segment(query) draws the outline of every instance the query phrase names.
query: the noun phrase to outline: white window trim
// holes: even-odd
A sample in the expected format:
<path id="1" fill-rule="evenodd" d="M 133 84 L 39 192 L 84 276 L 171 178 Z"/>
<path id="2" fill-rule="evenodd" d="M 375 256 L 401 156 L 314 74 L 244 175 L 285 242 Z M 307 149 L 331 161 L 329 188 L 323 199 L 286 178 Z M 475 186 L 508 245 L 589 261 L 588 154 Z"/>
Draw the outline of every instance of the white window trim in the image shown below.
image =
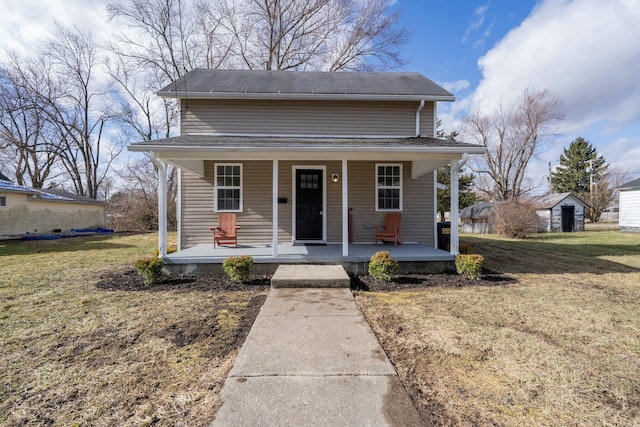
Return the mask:
<path id="1" fill-rule="evenodd" d="M 0 200 L 4 200 L 4 203 L 0 203 L 0 209 L 6 208 L 7 206 L 7 201 L 6 196 L 2 195 L 0 195 Z"/>
<path id="2" fill-rule="evenodd" d="M 375 163 L 375 212 L 403 212 L 403 163 Z M 399 209 L 383 209 L 379 208 L 379 201 L 378 190 L 386 188 L 399 188 Z M 387 167 L 385 166 L 399 167 L 400 181 L 399 187 L 389 186 L 380 186 L 378 183 L 378 168 L 381 167 Z"/>
<path id="3" fill-rule="evenodd" d="M 243 212 L 243 163 L 214 163 L 214 212 Z M 217 175 L 218 166 L 240 166 L 240 183 L 239 187 L 235 186 L 228 187 L 226 186 L 218 186 L 218 173 Z M 239 209 L 218 209 L 218 188 L 239 189 Z"/>

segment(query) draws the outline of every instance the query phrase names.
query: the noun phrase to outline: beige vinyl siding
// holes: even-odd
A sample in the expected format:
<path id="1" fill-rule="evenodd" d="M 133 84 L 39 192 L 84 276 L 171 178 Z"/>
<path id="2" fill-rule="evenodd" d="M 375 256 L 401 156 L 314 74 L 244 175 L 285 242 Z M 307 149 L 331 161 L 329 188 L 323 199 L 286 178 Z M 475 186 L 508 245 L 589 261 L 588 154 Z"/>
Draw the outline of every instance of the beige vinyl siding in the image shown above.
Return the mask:
<path id="1" fill-rule="evenodd" d="M 239 227 L 238 244 L 266 244 L 272 242 L 272 161 L 245 161 L 243 165 L 243 212 L 236 214 Z M 340 161 L 309 161 L 305 162 L 279 161 L 278 198 L 286 198 L 286 203 L 278 204 L 279 243 L 292 243 L 293 177 L 293 167 L 309 165 L 326 166 L 324 181 L 326 187 L 327 243 L 340 243 L 342 239 L 342 174 Z M 214 161 L 206 160 L 205 165 L 205 178 L 182 172 L 182 225 L 181 236 L 183 249 L 202 243 L 212 243 L 211 227 L 217 225 L 217 215 L 214 211 Z M 411 162 L 403 162 L 403 205 L 402 236 L 405 241 L 433 244 L 433 174 L 429 173 L 417 179 L 410 179 Z M 352 162 L 348 162 L 349 178 L 349 206 L 353 208 L 353 230 L 354 242 L 373 243 L 373 230 L 365 228 L 365 224 L 383 224 L 385 212 L 375 212 L 375 162 Z M 340 173 L 340 182 L 333 183 L 330 176 L 334 173 Z"/>
<path id="2" fill-rule="evenodd" d="M 243 163 L 243 211 L 237 213 L 237 225 L 241 227 L 238 233 L 238 244 L 265 243 L 270 243 L 272 239 L 272 202 L 271 193 L 272 161 L 248 161 Z M 213 243 L 211 228 L 218 224 L 217 214 L 214 210 L 214 161 L 205 161 L 205 176 L 201 178 L 185 172 L 182 173 L 182 190 L 181 235 L 182 249 L 204 243 Z"/>
<path id="3" fill-rule="evenodd" d="M 401 236 L 404 241 L 433 245 L 433 173 L 428 173 L 417 179 L 411 179 L 411 162 L 401 162 L 403 166 L 403 214 L 401 226 Z M 374 243 L 374 231 L 366 225 L 383 225 L 385 212 L 376 212 L 375 201 L 375 162 L 349 162 L 349 206 L 353 208 L 352 217 L 353 238 L 355 242 Z"/>
<path id="4" fill-rule="evenodd" d="M 435 137 L 435 125 L 434 120 L 435 102 L 426 102 L 420 114 L 420 136 L 427 137 Z"/>
<path id="5" fill-rule="evenodd" d="M 275 135 L 328 135 L 415 136 L 415 114 L 419 106 L 418 102 L 401 101 L 397 102 L 385 101 L 294 101 L 272 100 L 182 100 L 183 107 L 181 134 L 196 133 L 248 134 Z M 432 137 L 434 102 L 427 102 L 421 113 L 421 134 Z"/>

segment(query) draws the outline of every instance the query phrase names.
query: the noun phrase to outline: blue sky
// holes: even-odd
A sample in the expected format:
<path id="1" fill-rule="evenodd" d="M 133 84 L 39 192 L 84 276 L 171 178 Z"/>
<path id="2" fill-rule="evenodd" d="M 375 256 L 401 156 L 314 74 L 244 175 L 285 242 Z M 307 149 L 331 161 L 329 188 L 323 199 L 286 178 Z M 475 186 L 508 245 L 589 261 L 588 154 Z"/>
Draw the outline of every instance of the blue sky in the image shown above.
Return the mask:
<path id="1" fill-rule="evenodd" d="M 450 105 L 440 105 L 438 110 L 447 130 L 458 127 L 461 119 L 478 105 L 485 111 L 490 111 L 500 102 L 506 105 L 525 88 L 548 89 L 563 100 L 568 115 L 554 140 L 531 165 L 530 174 L 534 177 L 545 176 L 548 162 L 556 165 L 562 149 L 578 136 L 588 139 L 612 166 L 628 171 L 631 178 L 640 177 L 640 0 L 497 0 L 475 1 L 397 0 L 396 4 L 401 10 L 403 23 L 413 30 L 413 37 L 405 52 L 409 62 L 404 70 L 420 72 L 456 94 L 456 102 Z M 0 48 L 23 48 L 44 35 L 54 19 L 92 29 L 95 34 L 108 34 L 110 30 L 103 8 L 110 0 L 0 0 Z"/>
<path id="2" fill-rule="evenodd" d="M 456 94 L 456 102 L 449 108 L 438 107 L 447 130 L 460 127 L 460 119 L 478 106 L 489 112 L 499 101 L 506 105 L 525 88 L 548 89 L 559 97 L 565 105 L 567 117 L 554 139 L 531 164 L 530 175 L 538 178 L 546 173 L 548 162 L 556 166 L 563 147 L 579 136 L 588 139 L 612 166 L 627 171 L 632 179 L 640 176 L 640 0 L 522 0 L 454 1 L 400 0 L 396 3 L 402 12 L 403 22 L 415 32 L 406 52 L 410 60 L 406 70 L 419 71 Z"/>

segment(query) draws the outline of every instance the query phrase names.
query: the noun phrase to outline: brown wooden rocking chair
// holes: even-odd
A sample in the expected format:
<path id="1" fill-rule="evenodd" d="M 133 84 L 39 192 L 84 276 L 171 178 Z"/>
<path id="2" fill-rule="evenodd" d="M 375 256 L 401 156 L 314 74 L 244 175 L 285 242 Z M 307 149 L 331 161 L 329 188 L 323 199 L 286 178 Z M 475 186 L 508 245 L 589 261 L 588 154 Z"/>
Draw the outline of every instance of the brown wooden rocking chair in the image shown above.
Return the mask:
<path id="1" fill-rule="evenodd" d="M 236 213 L 219 213 L 218 218 L 219 225 L 210 229 L 214 232 L 214 249 L 218 245 L 228 245 L 232 244 L 237 248 L 237 231 L 240 227 L 236 225 Z"/>
<path id="2" fill-rule="evenodd" d="M 402 217 L 402 213 L 387 213 L 385 216 L 385 224 L 378 226 L 373 226 L 375 233 L 375 244 L 377 245 L 379 240 L 382 244 L 386 241 L 393 241 L 395 246 L 403 243 L 400 237 L 400 225 Z"/>

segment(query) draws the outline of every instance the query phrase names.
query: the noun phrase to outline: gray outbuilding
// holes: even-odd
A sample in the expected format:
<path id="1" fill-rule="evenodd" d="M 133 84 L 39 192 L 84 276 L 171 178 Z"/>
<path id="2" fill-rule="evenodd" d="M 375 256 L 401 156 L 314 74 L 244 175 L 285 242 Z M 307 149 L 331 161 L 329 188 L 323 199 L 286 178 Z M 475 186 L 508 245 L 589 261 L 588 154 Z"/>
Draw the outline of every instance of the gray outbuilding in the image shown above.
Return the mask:
<path id="1" fill-rule="evenodd" d="M 584 231 L 585 217 L 585 213 L 589 206 L 584 202 L 570 192 L 549 194 L 533 197 L 531 200 L 537 207 L 536 213 L 541 217 L 541 230 L 548 232 L 563 232 Z"/>

